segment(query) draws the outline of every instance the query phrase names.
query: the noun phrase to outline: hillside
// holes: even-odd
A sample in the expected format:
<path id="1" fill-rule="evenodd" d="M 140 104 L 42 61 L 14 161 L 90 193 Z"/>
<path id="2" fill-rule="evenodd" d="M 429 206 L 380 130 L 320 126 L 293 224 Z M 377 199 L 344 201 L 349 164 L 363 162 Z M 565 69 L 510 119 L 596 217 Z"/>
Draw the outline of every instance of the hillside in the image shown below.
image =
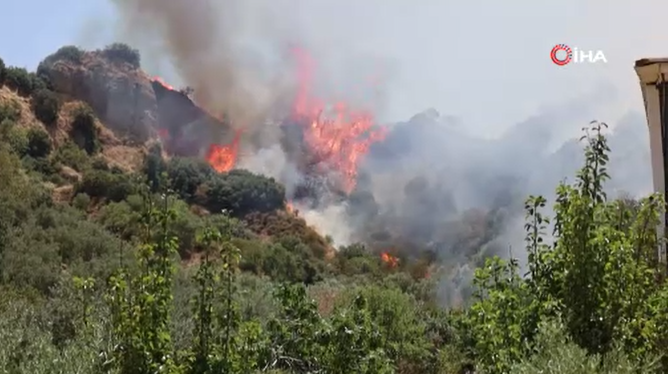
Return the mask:
<path id="1" fill-rule="evenodd" d="M 668 292 L 664 265 L 656 256 L 657 239 L 653 230 L 663 207 L 658 196 L 641 200 L 608 201 L 602 190 L 608 151 L 606 140 L 595 123 L 585 145 L 585 163 L 573 186 L 559 185 L 554 235 L 546 235 L 545 199 L 531 196 L 525 206 L 529 278 L 523 276 L 515 260 L 493 257 L 489 247 L 516 196 L 505 196 L 502 189 L 484 185 L 494 210 L 471 209 L 455 215 L 458 203 L 452 194 L 422 177 L 411 178 L 403 187 L 404 205 L 392 214 L 368 208 L 378 204 L 365 188 L 364 174 L 356 162 L 371 149 L 372 158 L 400 157 L 380 141 L 401 143 L 401 133 L 384 133 L 365 118 L 353 124 L 369 136 L 354 145 L 347 130 L 332 130 L 306 109 L 287 119 L 279 131 L 299 131 L 301 142 L 282 136 L 288 155 L 295 158 L 302 174 L 313 178 L 296 186 L 240 167 L 241 131 L 220 114 L 200 106 L 190 90 L 177 90 L 142 71 L 140 54 L 125 44 L 114 44 L 94 52 L 68 46 L 43 59 L 36 72 L 0 64 L 0 373 L 435 373 L 599 373 L 667 372 Z M 351 226 L 357 226 L 360 242 L 342 246 L 307 224 L 300 209 L 314 210 L 325 201 L 330 204 L 348 203 Z M 322 171 L 322 160 L 335 161 L 336 177 Z M 306 122 L 331 138 L 318 138 L 302 125 Z M 342 137 L 338 154 L 322 146 Z"/>

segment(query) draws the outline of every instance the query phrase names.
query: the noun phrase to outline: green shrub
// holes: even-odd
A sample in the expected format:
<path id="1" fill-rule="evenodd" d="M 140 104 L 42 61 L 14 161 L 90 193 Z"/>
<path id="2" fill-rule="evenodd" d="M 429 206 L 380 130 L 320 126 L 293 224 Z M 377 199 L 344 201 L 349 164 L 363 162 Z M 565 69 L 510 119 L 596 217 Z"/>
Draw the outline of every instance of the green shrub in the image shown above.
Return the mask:
<path id="1" fill-rule="evenodd" d="M 43 157 L 37 158 L 27 156 L 22 159 L 24 167 L 28 170 L 34 171 L 40 174 L 56 184 L 61 185 L 63 181 L 59 174 L 59 170 L 52 160 Z"/>
<path id="2" fill-rule="evenodd" d="M 271 212 L 283 208 L 285 204 L 285 188 L 273 179 L 244 170 L 233 170 L 228 173 L 212 175 L 203 188 L 204 193 L 202 205 L 213 212 L 229 211 L 234 217 L 242 217 L 252 212 Z"/>
<path id="3" fill-rule="evenodd" d="M 29 143 L 28 135 L 26 129 L 18 126 L 11 121 L 5 120 L 0 125 L 0 132 L 2 140 L 6 142 L 14 153 L 20 157 L 22 157 L 27 154 Z"/>
<path id="4" fill-rule="evenodd" d="M 37 73 L 30 72 L 29 77 L 31 81 L 32 90 L 31 94 L 33 94 L 37 91 L 42 90 L 52 89 L 50 81 L 47 77 L 42 75 L 38 75 Z"/>
<path id="5" fill-rule="evenodd" d="M 194 198 L 198 188 L 205 182 L 211 178 L 214 172 L 210 165 L 201 159 L 191 158 L 173 157 L 166 166 L 166 171 L 170 184 L 171 189 L 175 191 L 180 197 L 186 200 L 190 200 Z M 157 176 L 157 172 L 160 165 L 154 148 L 154 153 L 150 154 L 151 159 L 147 159 L 147 169 L 150 165 L 154 170 L 146 169 L 146 172 L 152 182 Z M 155 163 L 155 165 L 148 164 L 149 161 Z"/>
<path id="6" fill-rule="evenodd" d="M 0 123 L 6 120 L 16 122 L 21 118 L 21 108 L 20 103 L 14 100 L 10 100 L 8 101 L 0 102 Z"/>
<path id="7" fill-rule="evenodd" d="M 54 92 L 47 89 L 39 89 L 33 94 L 32 105 L 32 109 L 36 117 L 46 125 L 54 125 L 57 119 L 61 104 L 59 98 Z"/>
<path id="8" fill-rule="evenodd" d="M 309 257 L 308 249 L 303 247 L 291 248 L 287 248 L 280 242 L 269 247 L 263 255 L 262 262 L 262 273 L 267 275 L 272 279 L 278 282 L 299 283 L 312 284 L 322 279 L 321 269 L 319 269 L 317 263 Z"/>
<path id="9" fill-rule="evenodd" d="M 373 255 L 363 244 L 353 244 L 353 245 L 342 247 L 337 254 L 336 259 L 336 263 L 337 270 L 343 274 L 350 276 L 360 274 L 379 275 L 381 271 L 380 261 L 377 255 Z"/>
<path id="10" fill-rule="evenodd" d="M 27 155 L 36 158 L 43 158 L 47 156 L 51 153 L 52 147 L 52 143 L 48 133 L 40 128 L 31 128 L 27 133 L 28 144 Z"/>
<path id="11" fill-rule="evenodd" d="M 135 192 L 135 186 L 130 177 L 124 174 L 92 169 L 84 173 L 84 176 L 77 190 L 87 194 L 91 197 L 103 197 L 115 202 L 121 201 L 130 195 Z"/>
<path id="12" fill-rule="evenodd" d="M 95 115 L 91 108 L 86 105 L 80 105 L 75 111 L 70 134 L 76 144 L 90 155 L 94 154 L 100 150 L 100 146 L 98 132 L 95 122 Z"/>
<path id="13" fill-rule="evenodd" d="M 126 44 L 122 43 L 114 43 L 107 46 L 102 50 L 102 55 L 109 60 L 115 62 L 124 62 L 128 63 L 135 68 L 140 68 L 141 58 L 140 54 L 138 50 L 132 48 Z"/>
<path id="14" fill-rule="evenodd" d="M 118 235 L 125 240 L 129 240 L 135 237 L 139 234 L 140 230 L 139 222 L 141 217 L 140 206 L 136 209 L 132 205 L 125 201 L 119 202 L 112 202 L 102 207 L 95 220 L 98 222 L 110 231 Z"/>
<path id="15" fill-rule="evenodd" d="M 17 91 L 19 95 L 27 97 L 33 92 L 33 87 L 34 83 L 33 79 L 30 74 L 25 68 L 13 67 L 7 67 L 6 72 L 5 83 L 8 87 Z"/>
<path id="16" fill-rule="evenodd" d="M 515 374 L 541 374 L 545 373 L 556 374 L 620 374 L 651 373 L 657 369 L 654 360 L 648 360 L 639 365 L 635 364 L 621 349 L 616 349 L 602 357 L 598 355 L 591 355 L 584 349 L 575 344 L 566 332 L 562 322 L 551 320 L 541 324 L 537 340 L 537 353 L 519 363 L 515 364 L 511 372 Z"/>
<path id="17" fill-rule="evenodd" d="M 63 60 L 72 62 L 80 64 L 85 52 L 78 47 L 73 45 L 67 45 L 69 46 L 64 46 L 58 49 L 55 53 L 48 57 L 54 60 Z"/>
<path id="18" fill-rule="evenodd" d="M 54 152 L 53 160 L 56 164 L 68 166 L 79 172 L 83 172 L 90 167 L 91 160 L 87 153 L 82 149 L 78 147 L 75 143 L 69 141 L 57 148 L 55 154 Z"/>

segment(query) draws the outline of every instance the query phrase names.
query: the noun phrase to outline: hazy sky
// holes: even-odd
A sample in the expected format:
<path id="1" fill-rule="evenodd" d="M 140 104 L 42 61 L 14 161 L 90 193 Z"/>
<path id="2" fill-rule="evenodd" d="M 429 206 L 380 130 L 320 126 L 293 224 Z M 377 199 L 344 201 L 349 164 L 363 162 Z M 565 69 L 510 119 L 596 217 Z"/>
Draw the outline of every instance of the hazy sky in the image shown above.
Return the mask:
<path id="1" fill-rule="evenodd" d="M 432 106 L 444 114 L 459 116 L 471 131 L 495 133 L 547 107 L 575 99 L 593 90 L 606 94 L 615 94 L 616 98 L 601 109 L 598 119 L 612 121 L 629 108 L 642 109 L 641 94 L 633 68 L 633 61 L 640 57 L 668 56 L 668 23 L 661 19 L 668 9 L 668 3 L 652 0 L 563 0 L 559 1 L 495 0 L 282 0 L 280 4 L 289 5 L 274 13 L 279 17 L 286 12 L 300 20 L 301 32 L 308 34 L 308 39 L 335 54 L 360 53 L 382 63 L 383 68 L 392 72 L 388 87 L 388 104 L 381 118 L 402 120 Z M 112 41 L 115 12 L 109 0 L 7 0 L 0 26 L 0 55 L 6 63 L 34 69 L 41 59 L 64 44 L 75 44 L 87 47 L 99 47 Z M 603 50 L 608 60 L 607 64 L 556 67 L 549 59 L 549 50 L 559 42 L 584 49 Z M 248 0 L 254 3 L 265 3 L 273 0 Z M 253 14 L 248 14 L 248 22 L 253 22 Z"/>

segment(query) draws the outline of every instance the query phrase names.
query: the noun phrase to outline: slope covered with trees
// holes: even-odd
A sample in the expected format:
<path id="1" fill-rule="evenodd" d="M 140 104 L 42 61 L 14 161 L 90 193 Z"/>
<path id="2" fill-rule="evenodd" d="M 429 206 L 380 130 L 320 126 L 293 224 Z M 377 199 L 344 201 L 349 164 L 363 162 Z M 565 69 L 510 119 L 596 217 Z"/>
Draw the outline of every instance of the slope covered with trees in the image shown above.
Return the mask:
<path id="1" fill-rule="evenodd" d="M 322 373 L 608 373 L 667 372 L 668 293 L 665 264 L 658 262 L 655 230 L 664 205 L 661 195 L 635 201 L 609 201 L 603 192 L 609 150 L 599 124 L 593 123 L 583 139 L 585 162 L 572 185 L 558 185 L 552 220 L 554 232 L 547 233 L 546 200 L 532 195 L 526 202 L 526 249 L 529 254 L 528 277 L 521 273 L 516 261 L 489 257 L 475 273 L 473 297 L 464 309 L 445 309 L 439 304 L 440 266 L 429 253 L 408 259 L 374 253 L 361 244 L 332 250 L 330 242 L 285 209 L 285 188 L 272 179 L 240 170 L 219 174 L 197 158 L 164 158 L 159 144 L 146 144 L 137 167 L 125 167 L 112 149 L 124 146 L 105 130 L 94 108 L 58 91 L 44 75 L 0 64 L 0 306 L 0 373 Z M 138 65 L 140 61 L 130 49 L 116 45 L 108 53 Z"/>

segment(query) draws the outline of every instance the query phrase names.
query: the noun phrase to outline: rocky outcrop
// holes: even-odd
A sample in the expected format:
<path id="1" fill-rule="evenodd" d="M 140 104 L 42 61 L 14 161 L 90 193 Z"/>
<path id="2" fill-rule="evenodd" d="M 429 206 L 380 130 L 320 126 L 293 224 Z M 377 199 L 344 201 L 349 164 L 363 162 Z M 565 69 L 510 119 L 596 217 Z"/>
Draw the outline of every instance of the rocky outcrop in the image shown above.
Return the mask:
<path id="1" fill-rule="evenodd" d="M 212 142 L 217 142 L 220 134 L 227 132 L 228 127 L 198 106 L 185 94 L 166 85 L 160 81 L 152 79 L 134 64 L 119 58 L 110 59 L 109 54 L 104 51 L 82 51 L 75 47 L 64 47 L 40 63 L 38 73 L 49 78 L 55 91 L 73 99 L 88 103 L 104 125 L 122 138 L 130 139 L 138 143 L 144 143 L 154 135 L 159 135 L 168 154 L 184 156 L 200 156 Z"/>
<path id="2" fill-rule="evenodd" d="M 69 54 L 65 54 L 61 50 L 45 59 L 39 68 L 38 72 L 47 76 L 50 80 L 54 90 L 77 100 L 83 101 L 89 104 L 106 126 L 116 133 L 137 142 L 145 142 L 158 126 L 157 103 L 151 80 L 144 72 L 123 61 L 109 60 L 100 51 L 82 52 L 74 58 Z"/>
<path id="3" fill-rule="evenodd" d="M 161 137 L 168 153 L 186 156 L 201 156 L 201 152 L 210 144 L 217 141 L 215 134 L 228 129 L 226 125 L 195 104 L 185 93 L 167 87 L 156 79 L 152 84 L 158 104 L 158 114 Z"/>

